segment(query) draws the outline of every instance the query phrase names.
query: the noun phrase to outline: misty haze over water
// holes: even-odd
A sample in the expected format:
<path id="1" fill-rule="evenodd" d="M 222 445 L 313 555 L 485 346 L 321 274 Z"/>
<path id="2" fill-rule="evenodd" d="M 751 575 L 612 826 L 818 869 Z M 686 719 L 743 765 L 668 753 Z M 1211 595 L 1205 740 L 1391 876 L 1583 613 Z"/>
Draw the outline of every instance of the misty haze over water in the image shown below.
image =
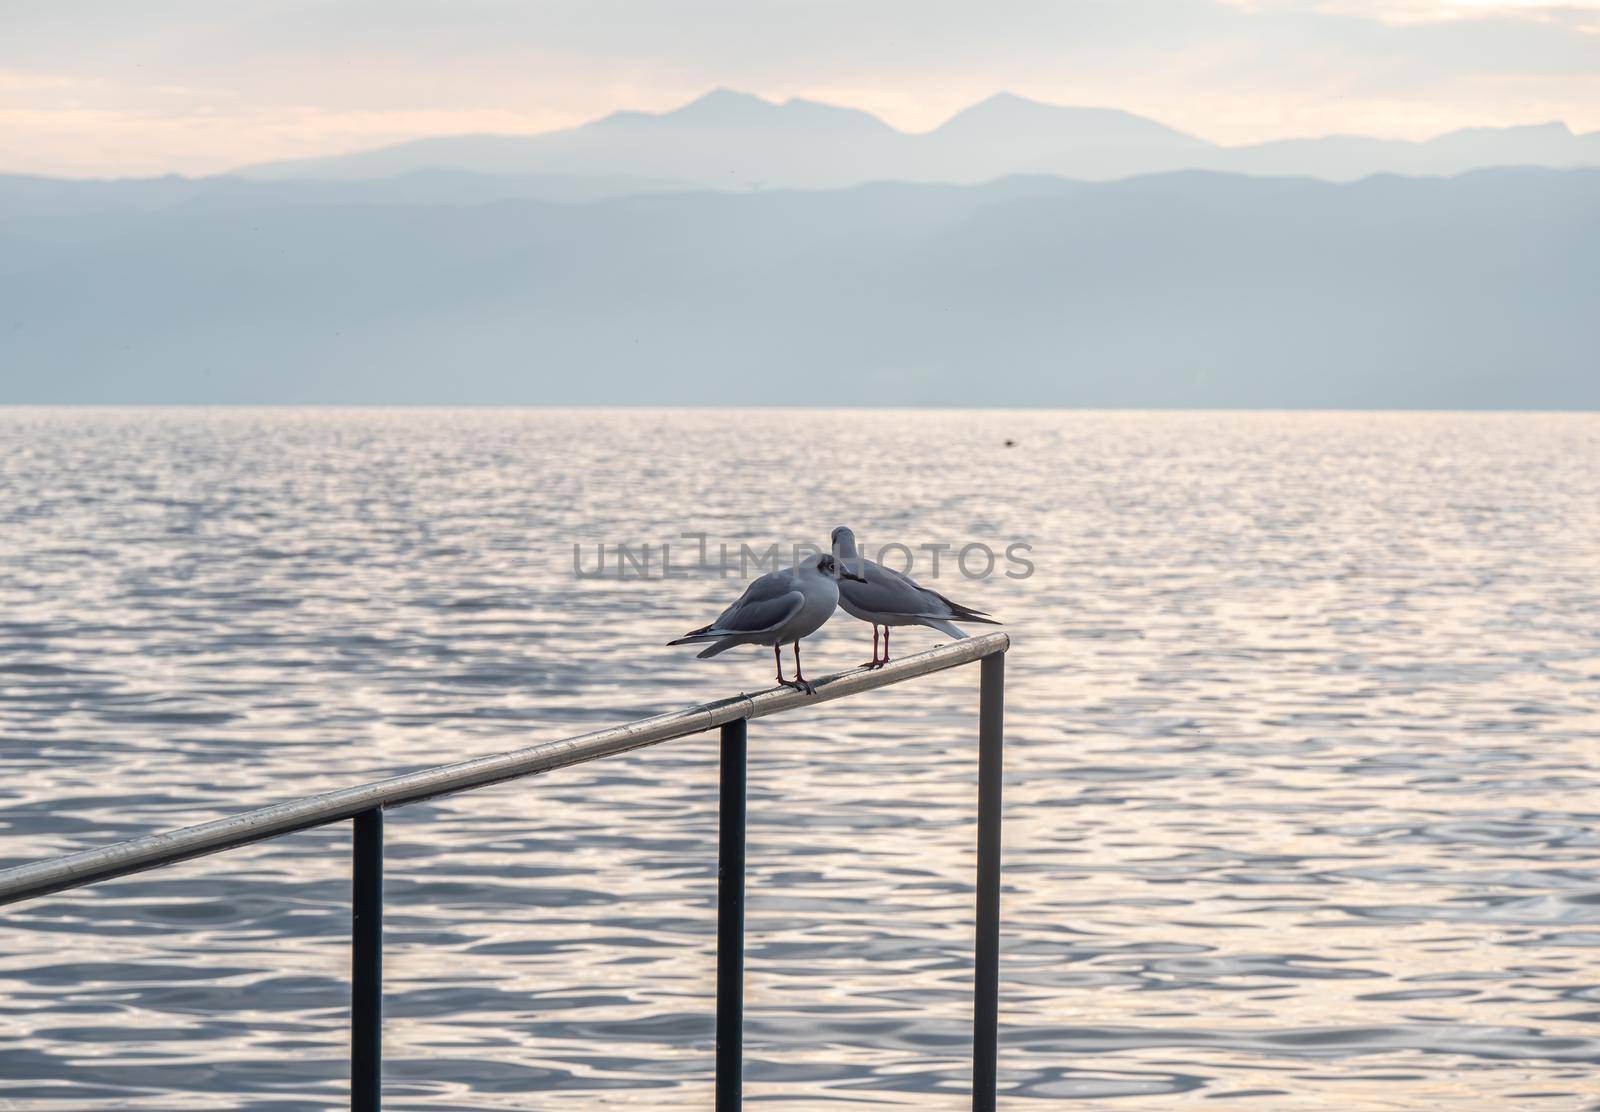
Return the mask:
<path id="1" fill-rule="evenodd" d="M 1500 170 L 1447 179 L 1378 179 L 1347 185 L 1192 174 L 1092 185 L 1033 178 L 973 187 L 882 185 L 835 192 L 665 195 L 579 204 L 176 206 L 135 213 L 82 212 L 0 228 L 0 289 L 8 322 L 0 395 L 12 402 L 203 402 L 1283 407 L 1584 408 L 1600 405 L 1595 359 L 1600 299 L 1600 171 Z"/>

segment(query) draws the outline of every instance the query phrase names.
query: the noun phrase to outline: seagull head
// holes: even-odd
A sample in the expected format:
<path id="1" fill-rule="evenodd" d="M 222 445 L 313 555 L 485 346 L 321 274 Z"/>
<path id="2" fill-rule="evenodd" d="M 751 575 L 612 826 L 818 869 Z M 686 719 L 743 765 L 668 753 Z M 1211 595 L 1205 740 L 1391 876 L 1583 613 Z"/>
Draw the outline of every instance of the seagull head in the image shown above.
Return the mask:
<path id="1" fill-rule="evenodd" d="M 844 572 L 844 577 L 864 582 L 865 560 L 858 554 L 854 533 L 849 527 L 841 525 L 832 530 L 831 539 L 833 554 Z M 855 574 L 849 574 L 853 570 Z"/>
<path id="2" fill-rule="evenodd" d="M 856 541 L 854 533 L 849 527 L 841 525 L 832 530 L 831 538 L 832 550 L 835 556 L 848 560 L 857 559 Z"/>
<path id="3" fill-rule="evenodd" d="M 831 554 L 816 554 L 807 557 L 801 564 L 802 568 L 812 570 L 835 579 L 846 579 L 858 582 L 867 582 L 863 576 L 852 571 Z"/>

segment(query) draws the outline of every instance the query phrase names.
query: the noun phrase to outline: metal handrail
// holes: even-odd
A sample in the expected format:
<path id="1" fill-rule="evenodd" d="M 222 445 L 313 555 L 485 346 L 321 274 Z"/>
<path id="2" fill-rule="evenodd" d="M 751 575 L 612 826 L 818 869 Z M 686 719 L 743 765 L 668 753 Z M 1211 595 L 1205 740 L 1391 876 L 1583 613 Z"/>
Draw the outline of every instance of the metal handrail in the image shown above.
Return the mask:
<path id="1" fill-rule="evenodd" d="M 964 639 L 901 658 L 874 669 L 861 668 L 816 680 L 814 695 L 782 687 L 745 694 L 572 737 L 291 800 L 205 823 L 0 870 L 0 906 L 112 879 L 349 819 L 355 820 L 353 911 L 352 1108 L 378 1109 L 378 1039 L 381 992 L 382 811 L 571 766 L 722 727 L 721 864 L 719 887 L 718 1108 L 738 1108 L 741 1001 L 723 996 L 742 994 L 745 727 L 746 721 L 848 696 L 981 660 L 979 862 L 974 1085 L 974 1108 L 993 1108 L 998 944 L 1000 759 L 1003 669 L 1009 638 L 998 632 Z M 736 964 L 721 961 L 725 943 L 739 947 Z"/>
<path id="2" fill-rule="evenodd" d="M 579 764 L 713 729 L 733 720 L 757 718 L 851 695 L 971 662 L 1006 649 L 1009 643 L 1004 633 L 993 633 L 947 644 L 893 661 L 876 670 L 859 669 L 815 681 L 815 696 L 781 687 L 704 704 L 564 739 L 418 771 L 349 788 L 292 800 L 174 831 L 148 835 L 102 847 L 0 870 L 0 906 L 217 852 L 351 818 L 375 807 L 390 808 Z"/>

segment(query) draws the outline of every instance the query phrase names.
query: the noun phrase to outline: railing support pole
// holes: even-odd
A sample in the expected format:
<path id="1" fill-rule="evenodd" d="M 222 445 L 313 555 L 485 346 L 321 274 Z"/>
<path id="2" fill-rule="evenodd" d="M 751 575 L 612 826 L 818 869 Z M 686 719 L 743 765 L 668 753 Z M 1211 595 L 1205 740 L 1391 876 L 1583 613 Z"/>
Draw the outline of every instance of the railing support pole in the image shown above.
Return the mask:
<path id="1" fill-rule="evenodd" d="M 352 979 L 351 1034 L 351 1112 L 379 1112 L 381 1099 L 382 903 L 383 873 L 383 811 L 379 807 L 356 815 L 353 824 Z"/>
<path id="2" fill-rule="evenodd" d="M 977 1112 L 995 1112 L 997 1099 L 998 999 L 1003 743 L 1004 652 L 985 657 L 981 662 L 979 742 L 978 861 L 977 869 L 972 1108 Z"/>
<path id="3" fill-rule="evenodd" d="M 746 831 L 747 719 L 739 719 L 721 726 L 719 821 L 716 1048 L 715 1112 L 737 1112 L 742 1106 L 742 1038 Z"/>

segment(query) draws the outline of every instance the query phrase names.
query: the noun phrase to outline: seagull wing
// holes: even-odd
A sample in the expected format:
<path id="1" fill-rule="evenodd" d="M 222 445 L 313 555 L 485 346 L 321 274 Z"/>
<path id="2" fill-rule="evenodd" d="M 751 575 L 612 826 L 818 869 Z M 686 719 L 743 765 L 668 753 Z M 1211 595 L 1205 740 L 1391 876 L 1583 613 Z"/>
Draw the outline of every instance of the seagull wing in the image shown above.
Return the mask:
<path id="1" fill-rule="evenodd" d="M 742 595 L 713 622 L 669 643 L 673 645 L 719 639 L 724 637 L 759 634 L 774 630 L 789 622 L 805 604 L 805 597 L 788 571 L 777 571 L 759 577 L 750 584 Z"/>
<path id="2" fill-rule="evenodd" d="M 866 583 L 844 579 L 840 581 L 841 594 L 860 610 L 879 614 L 917 616 L 930 612 L 930 605 L 936 606 L 913 581 L 874 562 L 866 562 L 863 571 Z M 940 608 L 937 616 L 945 616 Z"/>
<path id="3" fill-rule="evenodd" d="M 873 562 L 866 562 L 865 569 L 866 584 L 841 579 L 840 592 L 858 609 L 874 613 L 912 618 L 973 621 L 997 624 L 983 615 L 917 583 L 908 576 Z"/>
<path id="4" fill-rule="evenodd" d="M 720 635 L 735 633 L 762 633 L 776 629 L 789 622 L 804 605 L 806 595 L 786 579 L 780 583 L 767 583 L 768 576 L 764 576 L 754 582 L 741 598 L 727 608 L 711 626 L 707 632 Z"/>

